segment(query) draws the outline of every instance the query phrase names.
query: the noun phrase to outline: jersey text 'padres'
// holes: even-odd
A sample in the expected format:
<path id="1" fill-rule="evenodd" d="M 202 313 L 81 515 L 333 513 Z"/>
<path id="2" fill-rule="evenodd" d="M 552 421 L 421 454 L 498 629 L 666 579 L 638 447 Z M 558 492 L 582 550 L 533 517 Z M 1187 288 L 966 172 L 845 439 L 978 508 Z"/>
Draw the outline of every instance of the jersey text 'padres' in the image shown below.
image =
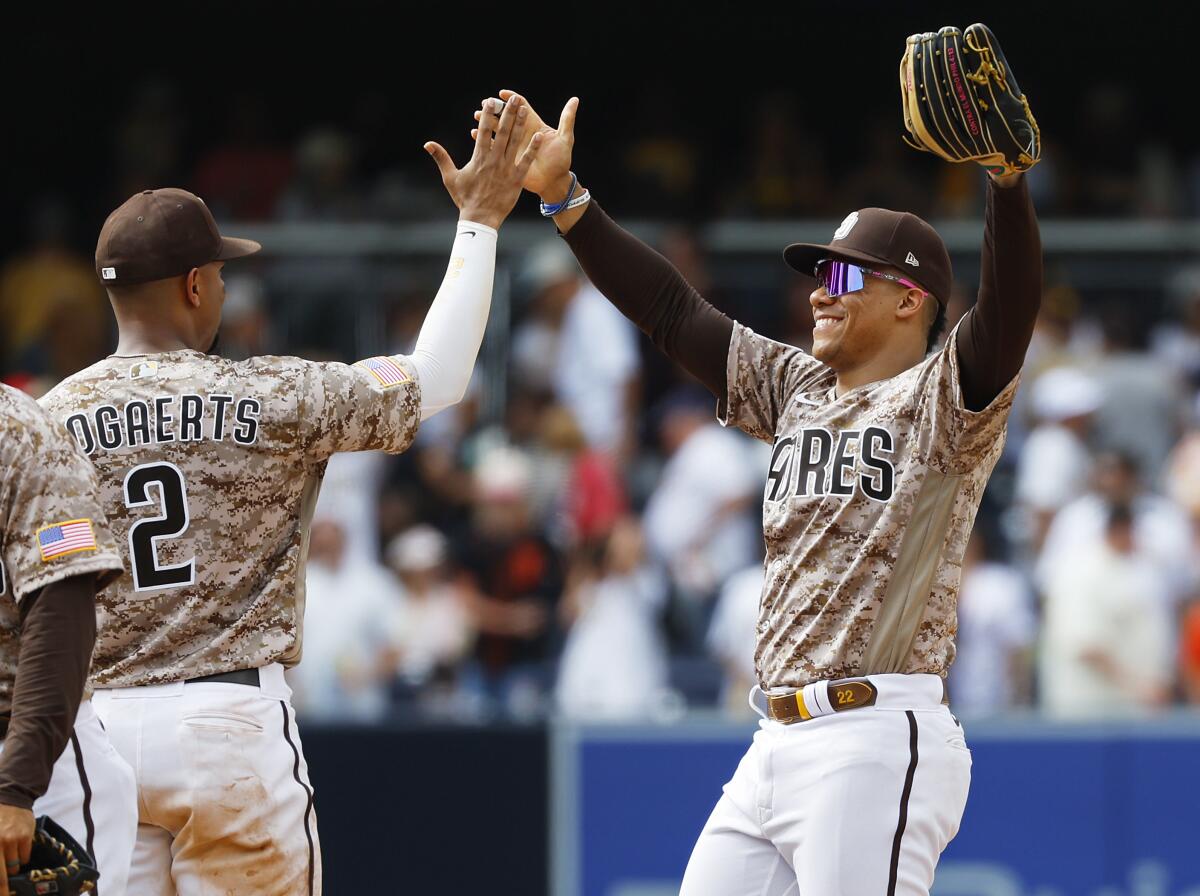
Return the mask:
<path id="1" fill-rule="evenodd" d="M 954 331 L 942 349 L 899 375 L 835 395 L 835 372 L 799 349 L 774 342 L 737 325 L 729 348 L 726 422 L 774 445 L 764 494 L 765 582 L 759 617 L 756 666 L 764 688 L 799 688 L 812 681 L 884 673 L 945 673 L 953 659 L 957 596 L 962 557 L 987 479 L 1002 450 L 1016 379 L 983 411 L 971 412 L 962 405 Z"/>

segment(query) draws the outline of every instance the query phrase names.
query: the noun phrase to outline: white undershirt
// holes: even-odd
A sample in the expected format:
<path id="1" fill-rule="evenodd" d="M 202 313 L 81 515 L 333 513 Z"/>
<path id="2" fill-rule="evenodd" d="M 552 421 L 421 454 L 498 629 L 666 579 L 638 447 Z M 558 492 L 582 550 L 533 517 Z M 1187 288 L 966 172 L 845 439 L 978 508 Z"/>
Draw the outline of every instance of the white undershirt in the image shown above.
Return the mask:
<path id="1" fill-rule="evenodd" d="M 492 295 L 498 234 L 494 228 L 460 219 L 445 278 L 429 309 L 409 359 L 416 369 L 421 388 L 421 419 L 425 420 L 434 414 L 461 401 L 466 392 L 486 328 Z"/>

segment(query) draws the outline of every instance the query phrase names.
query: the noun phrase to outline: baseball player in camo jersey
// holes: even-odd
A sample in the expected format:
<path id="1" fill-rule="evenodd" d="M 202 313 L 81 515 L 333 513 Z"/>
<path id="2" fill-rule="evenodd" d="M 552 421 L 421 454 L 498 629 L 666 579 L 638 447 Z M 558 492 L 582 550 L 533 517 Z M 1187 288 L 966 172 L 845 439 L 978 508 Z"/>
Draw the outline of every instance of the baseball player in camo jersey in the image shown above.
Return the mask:
<path id="1" fill-rule="evenodd" d="M 350 365 L 261 356 L 235 363 L 206 353 L 217 335 L 223 298 L 223 262 L 258 251 L 256 242 L 222 237 L 202 200 L 180 189 L 159 189 L 135 195 L 108 217 L 98 240 L 96 268 L 109 293 L 120 333 L 117 353 L 62 382 L 42 400 L 99 470 L 101 500 L 126 555 L 128 572 L 99 595 L 100 631 L 92 664 L 96 707 L 116 747 L 135 769 L 141 810 L 128 891 L 143 896 L 243 893 L 311 896 L 321 891 L 320 859 L 312 793 L 283 670 L 300 660 L 308 527 L 328 458 L 337 451 L 403 451 L 411 444 L 421 420 L 459 401 L 465 392 L 486 325 L 493 282 L 497 229 L 515 203 L 540 138 L 525 140 L 525 105 L 518 100 L 483 110 L 498 139 L 477 142 L 471 161 L 458 171 L 440 145 L 427 144 L 461 213 L 448 269 L 411 355 L 372 358 Z"/>
<path id="2" fill-rule="evenodd" d="M 27 395 L 0 384 L 0 853 L 0 894 L 7 896 L 7 878 L 29 857 L 36 816 L 49 815 L 89 851 L 101 873 L 97 893 L 123 894 L 136 827 L 136 798 L 132 770 L 113 750 L 84 689 L 96 633 L 96 590 L 114 580 L 124 568 L 97 497 L 96 472 L 58 425 Z"/>
<path id="3" fill-rule="evenodd" d="M 1009 410 L 1040 302 L 1042 262 L 1038 226 L 1022 171 L 1036 161 L 1038 148 L 1005 164 L 988 155 L 988 178 L 980 289 L 976 305 L 935 350 L 952 284 L 950 257 L 934 228 L 912 214 L 868 207 L 847 215 L 827 245 L 793 244 L 783 252 L 787 264 L 817 281 L 810 298 L 815 320 L 812 354 L 758 335 L 709 305 L 664 258 L 612 222 L 570 171 L 577 99 L 565 106 L 557 130 L 532 117 L 546 139 L 524 185 L 537 194 L 594 284 L 667 354 L 708 387 L 716 397 L 718 419 L 774 446 L 764 493 L 765 572 L 755 658 L 759 682 L 750 701 L 764 721 L 701 833 L 684 875 L 681 896 L 928 894 L 939 855 L 958 830 L 969 786 L 971 758 L 960 726 L 947 707 L 943 679 L 953 658 L 961 558 L 988 478 L 1001 452 Z M 910 38 L 906 62 L 951 59 L 947 97 L 966 94 L 958 29 Z M 986 63 L 1016 86 L 1001 57 L 973 25 L 966 33 L 982 78 Z M 969 110 L 976 125 L 996 103 Z M 934 75 L 912 81 L 924 91 Z M 932 89 L 919 97 L 943 101 Z"/>

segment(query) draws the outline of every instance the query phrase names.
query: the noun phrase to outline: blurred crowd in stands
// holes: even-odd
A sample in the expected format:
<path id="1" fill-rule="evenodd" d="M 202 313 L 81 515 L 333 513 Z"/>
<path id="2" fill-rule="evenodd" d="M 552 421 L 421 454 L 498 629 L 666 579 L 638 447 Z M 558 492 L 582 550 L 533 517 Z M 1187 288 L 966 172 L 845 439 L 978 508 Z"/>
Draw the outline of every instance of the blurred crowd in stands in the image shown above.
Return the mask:
<path id="1" fill-rule="evenodd" d="M 547 242 L 500 263 L 514 274 L 500 331 L 491 334 L 467 401 L 427 421 L 406 455 L 343 455 L 331 461 L 311 532 L 303 663 L 291 673 L 299 708 L 309 718 L 486 720 L 672 718 L 699 708 L 746 717 L 763 552 L 758 512 L 770 447 L 716 424 L 713 397 L 660 357 L 586 280 L 548 224 Z M 957 713 L 978 717 L 1031 706 L 1063 718 L 1148 713 L 1200 698 L 1200 269 L 1183 263 L 1153 285 L 1153 306 L 1099 300 L 1051 275 L 1011 423 L 1007 448 L 988 492 L 963 569 L 952 699 Z M 0 375 L 35 394 L 112 351 L 111 317 L 89 253 L 104 212 L 140 188 L 182 184 L 202 195 L 222 222 L 441 222 L 454 215 L 433 167 L 393 167 L 370 96 L 357 105 L 353 128 L 317 128 L 290 146 L 271 138 L 265 102 L 249 93 L 232 103 L 227 132 L 186 165 L 184 119 L 169 86 L 147 85 L 115 128 L 112 189 L 102 197 L 45 196 L 29 204 L 26 245 L 0 260 Z M 629 135 L 587 182 L 614 213 L 691 224 L 664 230 L 657 245 L 712 302 L 768 335 L 804 347 L 811 341 L 810 282 L 788 275 L 772 255 L 756 262 L 780 269 L 750 283 L 723 273 L 695 237 L 694 225 L 719 218 L 835 218 L 863 204 L 900 208 L 939 219 L 979 217 L 983 192 L 974 166 L 928 165 L 884 126 L 846 160 L 800 131 L 787 93 L 756 99 L 736 161 L 707 156 L 689 128 L 634 113 Z M 283 352 L 322 360 L 410 350 L 445 263 L 354 255 L 272 258 L 269 244 L 264 259 L 229 268 L 220 353 L 234 357 Z M 1200 155 L 1184 159 L 1163 146 L 1120 139 L 1137 113 L 1129 91 L 1100 86 L 1079 97 L 1079 125 L 1099 151 L 1074 159 L 1052 142 L 1030 179 L 1041 216 L 1188 220 L 1200 216 Z M 969 307 L 973 284 L 963 281 L 950 324 Z M 646 109 L 675 107 L 647 94 Z"/>

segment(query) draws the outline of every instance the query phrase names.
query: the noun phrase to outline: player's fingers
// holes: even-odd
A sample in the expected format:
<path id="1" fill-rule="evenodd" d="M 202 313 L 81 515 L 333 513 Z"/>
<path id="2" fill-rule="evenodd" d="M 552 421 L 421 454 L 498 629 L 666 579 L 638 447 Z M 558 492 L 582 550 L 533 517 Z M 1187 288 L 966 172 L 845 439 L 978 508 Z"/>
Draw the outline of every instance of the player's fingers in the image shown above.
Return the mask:
<path id="1" fill-rule="evenodd" d="M 479 130 L 478 128 L 473 128 L 470 133 L 471 139 L 476 140 Z"/>
<path id="2" fill-rule="evenodd" d="M 501 115 L 499 124 L 496 131 L 493 147 L 501 153 L 507 154 L 513 132 L 519 120 L 523 120 L 521 113 L 522 102 L 520 98 L 514 97 L 507 102 Z"/>
<path id="3" fill-rule="evenodd" d="M 528 134 L 528 118 L 529 108 L 527 103 L 522 102 L 516 113 L 516 120 L 505 151 L 505 157 L 510 163 L 514 163 L 527 147 L 526 135 Z"/>
<path id="4" fill-rule="evenodd" d="M 573 144 L 575 120 L 579 102 L 578 97 L 572 97 L 567 102 L 564 107 L 560 117 L 559 128 L 559 133 L 564 135 Z"/>
<path id="5" fill-rule="evenodd" d="M 9 840 L 5 840 L 3 847 L 4 868 L 0 868 L 0 896 L 9 896 L 8 877 L 18 873 L 20 868 L 20 861 L 18 857 L 16 844 Z"/>
<path id="6" fill-rule="evenodd" d="M 448 153 L 440 144 L 431 141 L 424 144 L 424 148 L 431 156 L 438 167 L 444 183 L 449 184 L 453 179 L 457 169 Z"/>
<path id="7" fill-rule="evenodd" d="M 498 92 L 501 99 L 506 101 L 510 98 L 515 95 L 515 91 L 508 89 L 502 89 Z"/>
<path id="8" fill-rule="evenodd" d="M 489 103 L 503 105 L 504 100 L 494 97 L 488 98 L 481 101 L 481 110 L 485 108 Z M 476 110 L 474 114 L 474 120 L 478 122 L 481 118 L 482 113 L 480 110 Z"/>
<path id="9" fill-rule="evenodd" d="M 517 161 L 517 171 L 519 176 L 522 181 L 535 160 L 539 149 L 543 141 L 543 134 L 539 132 L 533 135 Z"/>
<path id="10" fill-rule="evenodd" d="M 484 101 L 474 151 L 473 158 L 479 158 L 491 148 L 491 134 L 498 129 L 503 104 L 494 100 Z"/>

